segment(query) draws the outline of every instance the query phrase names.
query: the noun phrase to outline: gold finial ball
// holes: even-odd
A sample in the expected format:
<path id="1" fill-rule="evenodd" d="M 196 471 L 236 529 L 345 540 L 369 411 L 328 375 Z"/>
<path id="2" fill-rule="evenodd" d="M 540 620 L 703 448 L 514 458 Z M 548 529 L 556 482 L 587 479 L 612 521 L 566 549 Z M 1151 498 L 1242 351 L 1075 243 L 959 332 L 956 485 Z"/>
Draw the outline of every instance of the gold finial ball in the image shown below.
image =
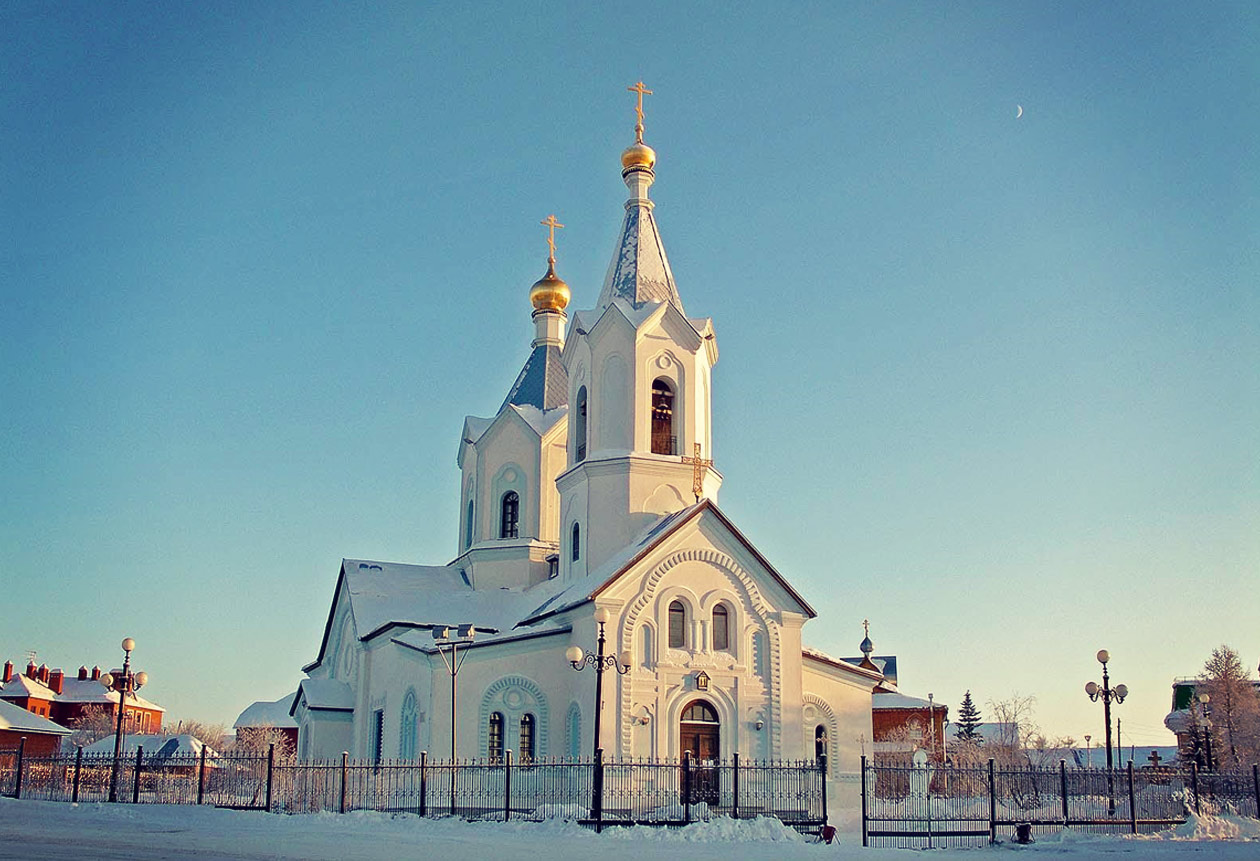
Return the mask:
<path id="1" fill-rule="evenodd" d="M 555 274 L 553 265 L 549 265 L 547 273 L 530 288 L 530 301 L 536 311 L 546 311 L 550 310 L 563 311 L 567 306 L 571 298 L 571 292 L 569 286 Z"/>
<path id="2" fill-rule="evenodd" d="M 629 169 L 635 167 L 644 167 L 652 169 L 656 161 L 656 153 L 651 147 L 641 142 L 637 142 L 623 151 L 621 158 L 623 169 Z"/>

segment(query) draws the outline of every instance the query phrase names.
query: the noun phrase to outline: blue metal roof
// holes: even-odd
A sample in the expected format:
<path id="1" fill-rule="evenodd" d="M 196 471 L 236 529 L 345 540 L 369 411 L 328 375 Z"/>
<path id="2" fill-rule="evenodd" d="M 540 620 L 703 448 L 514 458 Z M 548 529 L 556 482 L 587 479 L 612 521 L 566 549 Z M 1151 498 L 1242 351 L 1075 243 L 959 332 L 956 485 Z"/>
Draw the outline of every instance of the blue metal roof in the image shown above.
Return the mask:
<path id="1" fill-rule="evenodd" d="M 533 406 L 541 410 L 551 410 L 567 405 L 568 384 L 567 373 L 561 360 L 560 347 L 540 345 L 534 348 L 500 408 L 500 412 L 510 404 L 520 406 Z"/>

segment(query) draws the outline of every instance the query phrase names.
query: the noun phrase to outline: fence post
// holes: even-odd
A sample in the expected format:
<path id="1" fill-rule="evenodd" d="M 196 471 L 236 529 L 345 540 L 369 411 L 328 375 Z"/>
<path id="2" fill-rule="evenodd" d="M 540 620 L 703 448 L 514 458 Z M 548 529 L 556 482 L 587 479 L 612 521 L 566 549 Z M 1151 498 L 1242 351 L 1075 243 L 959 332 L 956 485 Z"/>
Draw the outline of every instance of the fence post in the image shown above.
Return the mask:
<path id="1" fill-rule="evenodd" d="M 419 814 L 422 818 L 426 816 L 427 798 L 427 751 L 422 751 L 420 759 L 420 787 Z"/>
<path id="2" fill-rule="evenodd" d="M 23 736 L 19 738 L 17 758 L 17 770 L 16 774 L 14 798 L 19 800 L 21 796 L 24 754 L 27 738 Z"/>
<path id="3" fill-rule="evenodd" d="M 204 785 L 207 754 L 207 749 L 204 744 L 200 752 L 198 775 L 197 804 L 202 805 L 204 797 Z"/>
<path id="4" fill-rule="evenodd" d="M 684 751 L 683 764 L 683 795 L 684 821 L 690 823 L 691 786 L 691 751 Z"/>
<path id="5" fill-rule="evenodd" d="M 992 757 L 988 761 L 989 816 L 990 842 L 992 844 L 996 843 L 996 798 L 995 775 L 995 763 Z"/>
<path id="6" fill-rule="evenodd" d="M 603 748 L 597 748 L 595 752 L 593 783 L 593 808 L 592 813 L 595 819 L 597 833 L 602 833 L 603 781 L 604 774 L 603 767 Z"/>
<path id="7" fill-rule="evenodd" d="M 1129 759 L 1129 832 L 1138 833 L 1138 797 L 1133 791 L 1133 760 Z"/>
<path id="8" fill-rule="evenodd" d="M 138 744 L 137 749 L 135 772 L 133 783 L 133 796 L 132 803 L 136 805 L 139 801 L 140 786 L 143 752 L 143 746 Z"/>
<path id="9" fill-rule="evenodd" d="M 1201 814 L 1201 809 L 1199 793 L 1198 776 L 1198 771 L 1197 762 L 1191 761 L 1191 772 L 1192 790 L 1195 801 L 1195 814 Z"/>
<path id="10" fill-rule="evenodd" d="M 867 757 L 862 753 L 860 764 L 861 772 L 860 778 L 861 800 L 862 828 L 862 843 L 863 847 L 868 847 L 868 818 L 867 795 Z"/>
<path id="11" fill-rule="evenodd" d="M 72 803 L 77 803 L 78 799 L 80 781 L 81 765 L 83 753 L 83 746 L 78 746 L 76 750 L 75 770 L 73 779 L 72 798 Z"/>
<path id="12" fill-rule="evenodd" d="M 507 822 L 510 817 L 510 797 L 511 783 L 512 751 L 510 750 L 505 751 L 504 786 L 504 821 Z"/>
<path id="13" fill-rule="evenodd" d="M 343 751 L 342 756 L 340 774 L 340 789 L 339 812 L 343 814 L 346 812 L 347 790 L 348 751 Z"/>
<path id="14" fill-rule="evenodd" d="M 274 763 L 275 743 L 269 744 L 267 767 L 266 792 L 266 812 L 272 812 L 273 788 L 273 777 Z"/>
<path id="15" fill-rule="evenodd" d="M 1253 763 L 1253 786 L 1257 809 L 1257 819 L 1260 819 L 1260 764 Z"/>
<path id="16" fill-rule="evenodd" d="M 1061 792 L 1064 827 L 1068 827 L 1069 821 L 1069 807 L 1066 774 L 1066 764 L 1064 759 L 1060 759 L 1060 786 Z"/>
<path id="17" fill-rule="evenodd" d="M 825 829 L 828 821 L 827 782 L 828 771 L 827 764 L 827 757 L 825 753 L 818 759 L 818 770 L 822 785 L 822 823 Z"/>
<path id="18" fill-rule="evenodd" d="M 733 793 L 732 818 L 738 820 L 739 818 L 739 772 L 740 756 L 738 752 L 733 752 Z"/>

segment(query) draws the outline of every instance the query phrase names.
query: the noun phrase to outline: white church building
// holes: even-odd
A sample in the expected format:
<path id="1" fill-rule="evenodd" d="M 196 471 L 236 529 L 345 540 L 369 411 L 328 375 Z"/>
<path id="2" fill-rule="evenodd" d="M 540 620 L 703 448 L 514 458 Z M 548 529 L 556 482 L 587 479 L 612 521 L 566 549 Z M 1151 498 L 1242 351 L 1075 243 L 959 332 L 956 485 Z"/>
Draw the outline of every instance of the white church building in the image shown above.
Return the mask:
<path id="1" fill-rule="evenodd" d="M 717 506 L 722 477 L 712 466 L 711 375 L 719 356 L 712 319 L 688 314 L 668 262 L 649 196 L 657 154 L 643 142 L 641 84 L 635 142 L 621 156 L 622 177 L 629 191 L 622 228 L 602 289 L 589 309 L 570 312 L 571 290 L 555 273 L 554 218 L 548 271 L 530 290 L 534 335 L 530 355 L 495 416 L 464 419 L 457 451 L 462 480 L 458 553 L 449 563 L 431 566 L 350 559 L 341 564 L 322 640 L 292 703 L 300 757 L 379 759 L 450 756 L 453 738 L 459 758 L 589 757 L 598 746 L 606 758 L 694 756 L 809 759 L 826 752 L 833 773 L 858 770 L 860 739 L 872 738 L 872 694 L 881 674 L 802 646 L 803 629 L 817 613 Z M 570 650 L 595 651 L 600 625 L 603 618 L 608 652 L 626 663 L 602 673 L 602 702 L 597 705 L 594 667 L 576 673 Z M 433 634 L 460 625 L 475 626 L 472 644 L 460 647 L 455 704 L 451 675 Z"/>

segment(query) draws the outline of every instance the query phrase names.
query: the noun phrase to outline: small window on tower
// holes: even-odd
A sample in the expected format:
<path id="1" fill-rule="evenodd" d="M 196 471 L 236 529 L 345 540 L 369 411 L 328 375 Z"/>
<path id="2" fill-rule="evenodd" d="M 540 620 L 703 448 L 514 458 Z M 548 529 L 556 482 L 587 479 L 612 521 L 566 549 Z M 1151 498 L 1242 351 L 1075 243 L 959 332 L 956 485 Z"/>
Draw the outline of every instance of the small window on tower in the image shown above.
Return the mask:
<path id="1" fill-rule="evenodd" d="M 518 538 L 519 496 L 515 491 L 509 491 L 502 497 L 501 512 L 501 523 L 500 538 Z"/>
<path id="2" fill-rule="evenodd" d="M 571 545 L 571 557 L 572 561 L 578 561 L 580 558 L 580 529 L 578 524 L 574 523 L 572 528 Z"/>
<path id="3" fill-rule="evenodd" d="M 576 404 L 575 441 L 576 449 L 574 463 L 585 461 L 587 450 L 587 390 L 584 386 L 578 389 Z"/>
<path id="4" fill-rule="evenodd" d="M 652 385 L 651 452 L 655 454 L 674 455 L 678 453 L 676 435 L 674 429 L 674 391 L 666 380 L 658 378 Z"/>

